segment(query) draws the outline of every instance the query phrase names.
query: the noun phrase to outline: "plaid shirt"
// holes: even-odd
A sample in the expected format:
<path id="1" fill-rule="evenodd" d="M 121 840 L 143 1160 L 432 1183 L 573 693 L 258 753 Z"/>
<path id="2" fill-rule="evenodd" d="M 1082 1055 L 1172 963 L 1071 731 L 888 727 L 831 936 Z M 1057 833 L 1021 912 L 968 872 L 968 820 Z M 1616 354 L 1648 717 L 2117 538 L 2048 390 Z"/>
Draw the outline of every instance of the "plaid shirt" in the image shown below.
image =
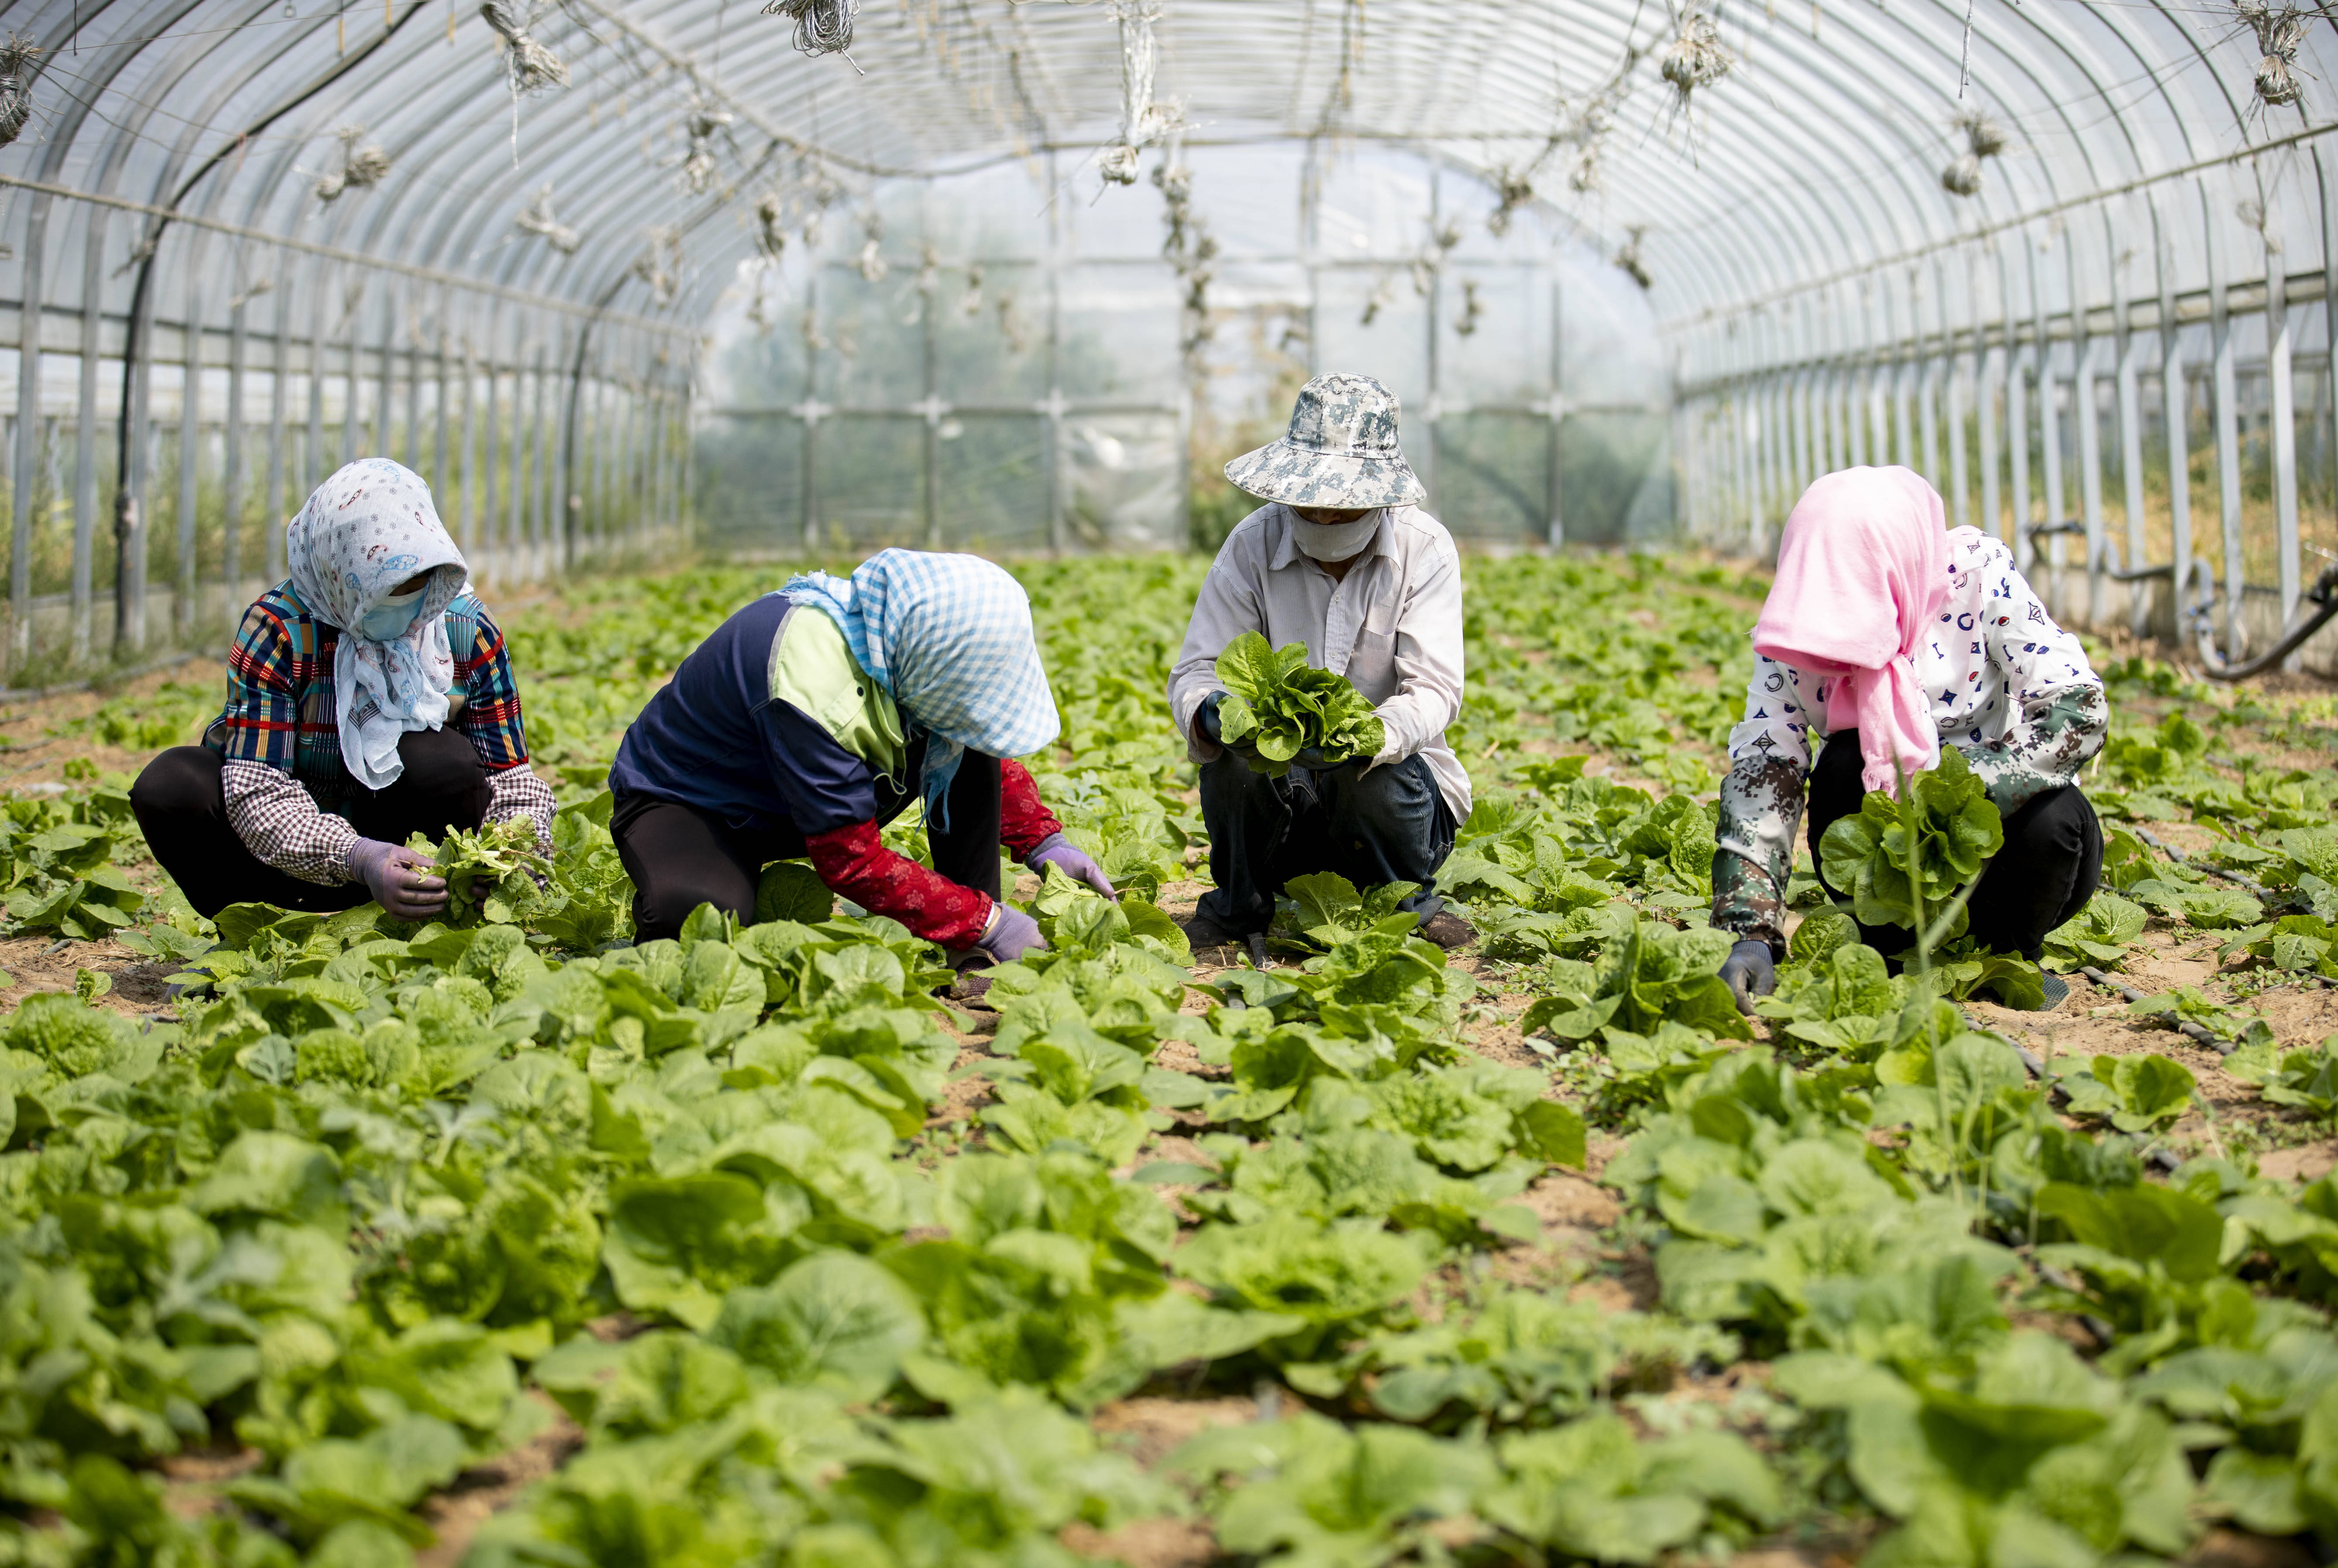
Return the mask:
<path id="1" fill-rule="evenodd" d="M 358 786 L 342 761 L 332 663 L 341 631 L 314 616 L 287 581 L 264 593 L 247 612 L 229 657 L 229 691 L 223 710 L 206 733 L 204 743 L 229 761 L 260 763 L 297 779 L 323 811 L 339 812 Z M 456 655 L 454 689 L 465 697 L 460 714 L 449 721 L 468 738 L 490 775 L 526 764 L 528 759 L 520 701 L 502 634 L 482 604 L 466 591 L 446 611 L 447 635 Z"/>

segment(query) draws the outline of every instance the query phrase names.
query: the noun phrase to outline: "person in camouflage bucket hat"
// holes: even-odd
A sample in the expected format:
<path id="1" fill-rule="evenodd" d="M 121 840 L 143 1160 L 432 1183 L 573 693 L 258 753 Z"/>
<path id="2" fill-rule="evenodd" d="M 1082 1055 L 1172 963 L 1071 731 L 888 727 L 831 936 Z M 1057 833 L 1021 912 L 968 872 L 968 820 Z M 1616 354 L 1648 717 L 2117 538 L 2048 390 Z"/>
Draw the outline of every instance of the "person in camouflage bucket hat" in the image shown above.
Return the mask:
<path id="1" fill-rule="evenodd" d="M 1215 884 L 1185 929 L 1196 947 L 1247 941 L 1261 959 L 1276 895 L 1292 877 L 1334 871 L 1361 887 L 1402 882 L 1418 887 L 1400 906 L 1419 917 L 1420 936 L 1450 949 L 1475 935 L 1437 896 L 1435 879 L 1471 806 L 1469 779 L 1443 734 L 1459 710 L 1463 685 L 1462 599 L 1456 550 L 1443 525 L 1419 507 L 1426 493 L 1400 451 L 1398 398 L 1370 377 L 1333 373 L 1313 378 L 1301 390 L 1286 436 L 1228 464 L 1229 480 L 1267 501 L 1227 536 L 1201 593 L 1168 691 L 1174 719 L 1201 769 L 1201 793 Z M 1302 750 L 1282 779 L 1252 769 L 1255 748 L 1221 740 L 1216 660 L 1233 640 L 1252 631 L 1278 648 L 1303 642 L 1309 664 L 1344 675 L 1374 707 L 1387 737 L 1380 753 L 1338 765 Z"/>
<path id="2" fill-rule="evenodd" d="M 1299 508 L 1359 510 L 1420 505 L 1426 491 L 1402 456 L 1399 446 L 1400 400 L 1376 379 L 1363 376 L 1331 374 L 1313 378 L 1302 388 L 1285 436 L 1233 460 L 1223 470 L 1229 481 L 1247 493 Z"/>

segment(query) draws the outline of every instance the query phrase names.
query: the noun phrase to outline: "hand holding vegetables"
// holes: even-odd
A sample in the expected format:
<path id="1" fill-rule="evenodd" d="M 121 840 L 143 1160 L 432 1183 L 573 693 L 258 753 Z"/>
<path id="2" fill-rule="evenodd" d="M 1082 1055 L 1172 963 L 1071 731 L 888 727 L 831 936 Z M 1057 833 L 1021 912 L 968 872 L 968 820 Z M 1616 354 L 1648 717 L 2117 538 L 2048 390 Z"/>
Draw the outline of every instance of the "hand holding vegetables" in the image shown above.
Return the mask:
<path id="1" fill-rule="evenodd" d="M 1278 779 L 1307 752 L 1304 767 L 1332 769 L 1358 757 L 1376 757 L 1385 743 L 1385 728 L 1368 702 L 1344 677 L 1307 664 L 1306 646 L 1297 642 L 1274 650 L 1258 632 L 1246 632 L 1233 640 L 1219 656 L 1214 668 L 1229 694 L 1208 713 L 1220 742 L 1239 750 L 1244 741 L 1255 749 L 1256 760 L 1244 759 L 1255 771 Z"/>
<path id="2" fill-rule="evenodd" d="M 1933 920 L 2004 844 L 2000 813 L 1960 752 L 1944 747 L 1937 769 L 1916 773 L 1905 782 L 1905 801 L 1878 790 L 1867 794 L 1858 813 L 1837 820 L 1827 828 L 1819 846 L 1822 881 L 1852 898 L 1856 917 L 1867 925 L 1911 927 Z M 1953 938 L 1966 931 L 1966 913 L 1960 905 L 1943 937 Z M 1915 881 L 1910 880 L 1912 837 Z"/>

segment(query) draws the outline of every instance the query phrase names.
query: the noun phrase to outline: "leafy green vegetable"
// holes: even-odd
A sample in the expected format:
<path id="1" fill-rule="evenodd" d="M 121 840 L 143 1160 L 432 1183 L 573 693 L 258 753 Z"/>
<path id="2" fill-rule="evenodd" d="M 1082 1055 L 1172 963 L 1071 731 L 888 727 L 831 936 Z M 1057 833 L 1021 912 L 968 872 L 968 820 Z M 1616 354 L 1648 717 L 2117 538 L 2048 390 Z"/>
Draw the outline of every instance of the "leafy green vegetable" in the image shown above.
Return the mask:
<path id="1" fill-rule="evenodd" d="M 1247 740 L 1256 747 L 1265 774 L 1281 778 L 1300 750 L 1315 747 L 1333 766 L 1355 758 L 1376 756 L 1385 743 L 1383 725 L 1366 701 L 1343 676 L 1308 665 L 1306 645 L 1298 642 L 1276 650 L 1257 632 L 1245 632 L 1230 642 L 1216 661 L 1216 675 L 1229 695 L 1218 710 L 1221 738 L 1231 743 Z"/>
<path id="2" fill-rule="evenodd" d="M 1869 925 L 1910 927 L 1940 918 L 1960 890 L 1974 880 L 2004 842 L 1999 815 L 1982 783 L 1956 749 L 1943 748 L 1938 768 L 1918 773 L 1905 782 L 1904 801 L 1882 791 L 1871 791 L 1857 812 L 1830 825 L 1820 844 L 1821 865 L 1829 884 L 1850 894 L 1857 918 Z M 1967 916 L 1960 905 L 1944 933 L 1951 937 L 1963 934 Z"/>
<path id="3" fill-rule="evenodd" d="M 552 867 L 540 853 L 534 822 L 523 816 L 486 824 L 476 831 L 450 829 L 442 842 L 435 845 L 419 831 L 409 839 L 408 848 L 433 853 L 436 874 L 447 881 L 448 926 L 462 927 L 486 923 L 510 924 L 532 915 L 544 904 Z"/>

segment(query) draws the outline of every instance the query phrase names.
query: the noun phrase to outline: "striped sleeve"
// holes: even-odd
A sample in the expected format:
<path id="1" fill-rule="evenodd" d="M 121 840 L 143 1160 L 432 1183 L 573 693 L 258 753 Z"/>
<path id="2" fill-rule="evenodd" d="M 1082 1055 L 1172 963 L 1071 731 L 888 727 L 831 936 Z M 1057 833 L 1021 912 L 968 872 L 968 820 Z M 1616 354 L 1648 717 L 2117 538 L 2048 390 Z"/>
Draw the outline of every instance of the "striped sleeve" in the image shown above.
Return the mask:
<path id="1" fill-rule="evenodd" d="M 483 605 L 476 612 L 476 632 L 469 649 L 457 657 L 457 676 L 467 701 L 457 721 L 486 769 L 492 772 L 525 764 L 529 760 L 520 701 L 503 634 Z"/>
<path id="2" fill-rule="evenodd" d="M 303 671 L 298 669 L 294 640 L 282 617 L 262 601 L 250 607 L 238 631 L 228 662 L 229 696 L 222 716 L 225 728 L 224 756 L 227 760 L 260 763 L 288 774 L 294 773 L 300 717 L 299 697 Z"/>

